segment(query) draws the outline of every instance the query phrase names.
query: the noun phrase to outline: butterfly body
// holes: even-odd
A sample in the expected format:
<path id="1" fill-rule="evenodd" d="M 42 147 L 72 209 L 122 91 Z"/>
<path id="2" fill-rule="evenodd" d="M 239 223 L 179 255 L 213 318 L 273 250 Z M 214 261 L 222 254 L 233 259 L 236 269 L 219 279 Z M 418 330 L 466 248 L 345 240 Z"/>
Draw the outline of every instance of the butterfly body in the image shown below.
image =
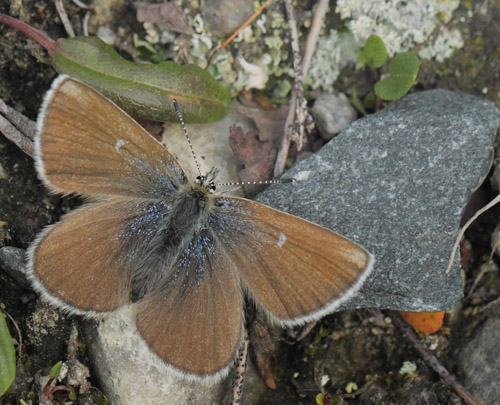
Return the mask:
<path id="1" fill-rule="evenodd" d="M 213 215 L 214 199 L 211 194 L 215 188 L 212 183 L 206 184 L 199 178 L 192 182 L 182 185 L 172 194 L 170 199 L 156 201 L 152 200 L 146 203 L 141 215 L 132 218 L 124 223 L 124 228 L 118 237 L 123 239 L 123 248 L 120 253 L 127 257 L 133 270 L 131 277 L 131 299 L 135 302 L 149 293 L 159 283 L 169 284 L 173 276 L 176 280 L 180 275 L 171 272 L 180 253 L 188 248 L 197 251 L 197 255 L 204 255 L 202 241 L 207 241 L 214 237 L 208 225 L 210 215 Z M 197 285 L 201 284 L 208 270 L 200 266 L 196 272 L 186 272 L 184 285 Z M 193 246 L 192 240 L 197 241 L 198 245 Z M 141 258 L 139 263 L 136 258 Z"/>
<path id="2" fill-rule="evenodd" d="M 249 299 L 272 324 L 290 327 L 316 320 L 333 311 L 357 292 L 373 268 L 373 257 L 363 248 L 346 238 L 318 225 L 247 199 L 213 195 L 215 170 L 191 182 L 175 158 L 130 117 L 109 100 L 91 88 L 66 76 L 59 76 L 46 96 L 38 120 L 38 129 L 35 141 L 35 159 L 39 176 L 50 190 L 64 194 L 78 193 L 88 198 L 86 204 L 63 217 L 61 221 L 44 229 L 28 250 L 28 274 L 36 289 L 53 304 L 69 312 L 91 317 L 104 316 L 124 306 L 130 306 L 134 314 L 138 332 L 149 347 L 171 370 L 187 379 L 208 382 L 218 381 L 227 375 L 242 341 L 245 299 Z"/>

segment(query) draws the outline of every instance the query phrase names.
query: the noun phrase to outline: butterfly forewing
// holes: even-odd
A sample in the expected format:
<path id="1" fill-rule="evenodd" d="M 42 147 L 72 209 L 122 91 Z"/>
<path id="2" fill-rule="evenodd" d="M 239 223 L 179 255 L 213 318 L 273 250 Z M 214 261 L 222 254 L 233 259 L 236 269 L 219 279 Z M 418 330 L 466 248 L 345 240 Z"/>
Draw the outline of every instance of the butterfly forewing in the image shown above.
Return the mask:
<path id="1" fill-rule="evenodd" d="M 234 358 L 242 336 L 243 314 L 243 300 L 238 277 L 233 265 L 223 253 L 214 238 L 205 228 L 195 235 L 179 255 L 163 283 L 141 301 L 137 303 L 137 324 L 140 334 L 157 355 L 176 370 L 188 377 L 192 375 L 198 377 L 216 380 L 226 375 L 231 363 Z"/>
<path id="2" fill-rule="evenodd" d="M 372 269 L 372 259 L 368 252 L 353 242 L 320 226 L 253 201 L 237 198 L 219 198 L 215 200 L 214 214 L 209 223 L 228 256 L 235 265 L 242 280 L 242 285 L 260 308 L 276 323 L 291 326 L 315 320 L 332 311 L 355 292 Z"/>
<path id="3" fill-rule="evenodd" d="M 48 186 L 58 192 L 67 193 L 75 192 L 87 195 L 118 195 L 157 198 L 171 192 L 181 184 L 186 183 L 186 177 L 180 166 L 172 155 L 131 118 L 113 103 L 100 94 L 81 83 L 61 75 L 53 84 L 51 91 L 47 94 L 38 122 L 38 131 L 36 139 L 36 160 L 39 172 Z"/>

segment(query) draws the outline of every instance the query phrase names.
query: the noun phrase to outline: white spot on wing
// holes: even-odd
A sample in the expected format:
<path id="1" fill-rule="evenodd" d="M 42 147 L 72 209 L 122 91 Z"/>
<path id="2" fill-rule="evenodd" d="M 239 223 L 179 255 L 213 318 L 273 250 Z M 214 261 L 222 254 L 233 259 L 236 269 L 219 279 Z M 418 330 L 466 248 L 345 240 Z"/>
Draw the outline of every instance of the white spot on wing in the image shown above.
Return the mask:
<path id="1" fill-rule="evenodd" d="M 281 232 L 278 240 L 276 244 L 278 247 L 282 247 L 286 241 L 286 236 L 285 234 Z"/>
<path id="2" fill-rule="evenodd" d="M 122 139 L 120 139 L 116 141 L 115 148 L 115 149 L 118 153 L 121 148 L 123 146 L 128 142 Z"/>

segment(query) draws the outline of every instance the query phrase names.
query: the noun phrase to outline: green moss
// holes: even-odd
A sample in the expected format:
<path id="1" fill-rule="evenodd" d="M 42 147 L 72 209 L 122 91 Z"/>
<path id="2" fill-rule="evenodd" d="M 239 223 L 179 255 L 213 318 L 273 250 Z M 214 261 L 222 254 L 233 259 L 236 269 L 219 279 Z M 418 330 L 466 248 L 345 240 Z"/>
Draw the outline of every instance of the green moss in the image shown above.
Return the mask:
<path id="1" fill-rule="evenodd" d="M 314 358 L 317 352 L 315 345 L 308 345 L 305 350 L 305 353 L 308 357 L 313 358 Z"/>
<path id="2" fill-rule="evenodd" d="M 473 45 L 477 46 L 481 48 L 485 47 L 484 46 L 484 39 L 481 37 L 478 37 L 471 39 L 470 43 Z"/>

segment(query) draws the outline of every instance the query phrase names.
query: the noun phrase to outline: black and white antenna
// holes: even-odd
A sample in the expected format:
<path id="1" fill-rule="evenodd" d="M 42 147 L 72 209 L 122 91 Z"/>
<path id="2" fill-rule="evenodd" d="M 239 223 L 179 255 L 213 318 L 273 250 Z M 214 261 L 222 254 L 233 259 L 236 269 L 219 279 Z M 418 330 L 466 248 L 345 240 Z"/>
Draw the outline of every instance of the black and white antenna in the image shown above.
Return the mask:
<path id="1" fill-rule="evenodd" d="M 237 186 L 236 188 L 229 190 L 224 191 L 229 192 L 240 188 L 246 185 L 257 185 L 276 184 L 289 183 L 297 181 L 296 179 L 292 178 L 287 178 L 283 179 L 260 180 L 256 181 L 236 182 L 219 183 L 215 183 L 215 187 L 224 186 Z M 172 100 L 176 114 L 181 124 L 183 131 L 188 143 L 190 149 L 199 174 L 200 178 L 205 179 L 201 172 L 201 168 L 198 161 L 195 153 L 190 139 L 177 101 L 174 99 Z M 210 174 L 215 178 L 217 172 L 214 167 L 209 174 Z"/>
<path id="2" fill-rule="evenodd" d="M 190 139 L 181 113 L 180 108 L 176 100 L 174 99 L 173 98 L 173 103 L 176 114 L 181 124 L 184 134 L 186 138 L 193 157 L 195 163 L 200 177 L 202 177 L 201 169 L 195 153 Z"/>
<path id="3" fill-rule="evenodd" d="M 283 179 L 276 179 L 266 180 L 256 181 L 236 182 L 220 183 L 216 183 L 216 186 L 230 186 L 237 185 L 235 186 L 254 185 L 277 184 L 288 183 L 298 181 L 294 178 L 285 178 Z"/>

